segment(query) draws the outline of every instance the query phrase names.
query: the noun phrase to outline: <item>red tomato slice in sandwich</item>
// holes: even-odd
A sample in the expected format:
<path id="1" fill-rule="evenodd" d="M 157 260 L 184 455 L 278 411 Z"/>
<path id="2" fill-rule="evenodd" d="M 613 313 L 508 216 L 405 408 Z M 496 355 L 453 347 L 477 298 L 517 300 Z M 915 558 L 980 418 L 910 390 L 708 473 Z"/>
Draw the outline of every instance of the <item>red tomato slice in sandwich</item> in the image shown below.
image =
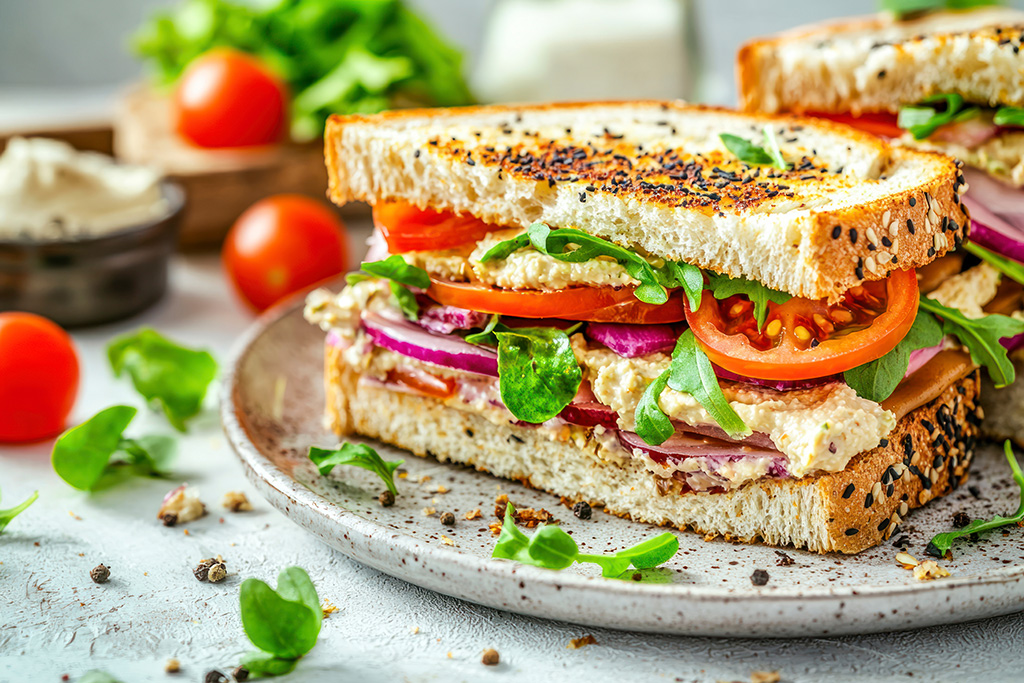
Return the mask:
<path id="1" fill-rule="evenodd" d="M 765 324 L 759 331 L 752 313 L 753 305 L 745 296 L 737 295 L 718 301 L 706 291 L 698 310 L 687 312 L 687 320 L 700 344 L 714 363 L 736 374 L 761 379 L 788 380 L 809 379 L 837 374 L 877 359 L 889 352 L 906 336 L 916 317 L 919 300 L 919 292 L 915 271 L 896 271 L 886 280 L 866 283 L 850 290 L 839 304 L 829 305 L 826 301 L 794 298 L 783 304 L 769 303 Z"/>
<path id="2" fill-rule="evenodd" d="M 897 125 L 897 115 L 888 113 L 866 113 L 856 116 L 849 114 L 839 114 L 808 112 L 808 116 L 827 119 L 832 121 L 850 126 L 877 136 L 888 138 L 900 138 L 906 131 Z"/>
<path id="3" fill-rule="evenodd" d="M 507 290 L 474 283 L 458 283 L 431 277 L 432 284 L 426 294 L 441 304 L 485 312 L 527 318 L 555 318 L 581 321 L 644 324 L 664 324 L 682 321 L 687 317 L 681 295 L 673 293 L 666 304 L 657 305 L 641 302 L 635 298 L 632 287 L 572 287 L 562 290 Z"/>
<path id="4" fill-rule="evenodd" d="M 421 209 L 403 202 L 387 202 L 376 205 L 373 210 L 373 219 L 376 227 L 380 230 L 388 244 L 390 253 L 401 253 L 409 251 L 440 250 L 452 248 L 479 241 L 489 233 L 501 228 L 486 223 L 470 215 L 459 215 L 449 211 L 437 211 L 429 209 Z"/>

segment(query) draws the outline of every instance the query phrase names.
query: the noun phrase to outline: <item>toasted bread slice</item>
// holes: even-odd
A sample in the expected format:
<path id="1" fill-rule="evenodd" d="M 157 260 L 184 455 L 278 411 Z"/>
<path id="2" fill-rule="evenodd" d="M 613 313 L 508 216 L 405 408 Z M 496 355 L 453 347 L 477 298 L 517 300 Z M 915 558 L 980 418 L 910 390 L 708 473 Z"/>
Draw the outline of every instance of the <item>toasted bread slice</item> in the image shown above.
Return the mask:
<path id="1" fill-rule="evenodd" d="M 1024 55 L 1019 51 L 1024 38 L 1024 11 L 989 6 L 983 9 L 937 12 L 902 21 L 887 14 L 796 28 L 769 38 L 755 40 L 743 46 L 737 56 L 737 77 L 743 110 L 770 112 L 814 112 L 835 113 L 896 112 L 900 106 L 918 103 L 930 94 L 956 92 L 970 102 L 992 106 L 1024 106 Z"/>
<path id="2" fill-rule="evenodd" d="M 890 271 L 922 266 L 960 243 L 967 220 L 958 195 L 964 181 L 953 161 L 940 155 L 894 147 L 870 135 L 820 120 L 746 115 L 723 109 L 662 102 L 631 102 L 400 111 L 370 116 L 334 116 L 328 123 L 325 143 L 331 199 L 340 205 L 357 199 L 372 204 L 396 199 L 420 206 L 471 214 L 496 225 L 525 226 L 540 220 L 556 227 L 572 227 L 655 256 L 684 261 L 720 273 L 751 279 L 797 296 L 835 300 L 861 281 L 885 278 Z M 773 129 L 790 170 L 744 164 L 725 148 L 718 135 L 727 132 L 764 145 L 763 128 Z"/>

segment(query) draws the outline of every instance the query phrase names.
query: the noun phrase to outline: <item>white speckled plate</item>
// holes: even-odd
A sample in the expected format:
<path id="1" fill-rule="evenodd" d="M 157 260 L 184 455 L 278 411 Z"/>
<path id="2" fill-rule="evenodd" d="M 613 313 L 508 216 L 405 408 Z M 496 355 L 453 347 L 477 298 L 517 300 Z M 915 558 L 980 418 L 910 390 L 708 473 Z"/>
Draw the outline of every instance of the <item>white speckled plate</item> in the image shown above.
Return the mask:
<path id="1" fill-rule="evenodd" d="M 641 582 L 603 579 L 591 565 L 551 571 L 489 558 L 495 540 L 490 531 L 496 493 L 506 493 L 520 506 L 547 507 L 586 551 L 613 552 L 662 530 L 598 512 L 588 521 L 578 520 L 553 496 L 468 469 L 424 459 L 375 443 L 384 458 L 405 458 L 408 476 L 398 481 L 400 495 L 394 507 L 382 508 L 376 498 L 383 487 L 372 473 L 344 467 L 322 479 L 304 456 L 309 445 L 336 446 L 337 440 L 322 425 L 322 332 L 303 321 L 299 306 L 285 307 L 262 318 L 240 341 L 223 390 L 222 415 L 226 433 L 255 488 L 297 524 L 350 557 L 419 586 L 503 610 L 597 626 L 674 634 L 771 637 L 836 635 L 906 629 L 1005 614 L 1024 609 L 1024 530 L 1014 528 L 972 545 L 956 546 L 956 558 L 942 563 L 953 576 L 925 583 L 894 564 L 895 549 L 890 543 L 852 557 L 815 555 L 789 549 L 795 564 L 781 567 L 774 548 L 705 540 L 694 534 L 680 533 L 681 552 L 664 568 L 648 571 Z M 976 518 L 1014 509 L 1019 498 L 997 449 L 985 448 L 977 456 L 971 485 L 911 516 L 903 527 L 912 542 L 909 551 L 919 559 L 931 534 L 950 528 L 953 513 L 961 510 Z M 425 508 L 454 512 L 458 521 L 452 529 L 424 513 Z M 768 570 L 770 580 L 763 588 L 752 585 L 750 574 L 757 568 Z M 480 508 L 482 518 L 466 522 L 464 513 Z"/>

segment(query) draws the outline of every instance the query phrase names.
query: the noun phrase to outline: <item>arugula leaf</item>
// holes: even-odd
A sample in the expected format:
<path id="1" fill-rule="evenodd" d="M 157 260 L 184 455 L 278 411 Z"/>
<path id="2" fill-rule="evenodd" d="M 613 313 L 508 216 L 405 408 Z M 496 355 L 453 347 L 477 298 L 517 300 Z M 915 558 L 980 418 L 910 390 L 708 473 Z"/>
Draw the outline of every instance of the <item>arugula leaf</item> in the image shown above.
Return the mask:
<path id="1" fill-rule="evenodd" d="M 501 531 L 492 554 L 494 558 L 509 559 L 534 566 L 550 569 L 564 569 L 575 563 L 592 563 L 600 566 L 604 577 L 615 577 L 621 574 L 631 565 L 639 569 L 655 567 L 671 559 L 678 550 L 678 539 L 669 531 L 610 556 L 581 553 L 574 539 L 567 532 L 556 526 L 542 524 L 530 538 L 516 527 L 514 522 L 515 508 L 510 502 L 506 508 Z"/>
<path id="2" fill-rule="evenodd" d="M 765 141 L 765 147 L 761 147 L 742 137 L 733 134 L 723 133 L 718 136 L 728 150 L 743 162 L 750 165 L 761 165 L 774 166 L 784 170 L 790 168 L 783 158 L 773 131 L 767 126 L 762 130 Z"/>
<path id="3" fill-rule="evenodd" d="M 966 526 L 958 530 L 939 534 L 932 538 L 925 551 L 934 556 L 943 557 L 950 548 L 955 540 L 977 533 L 983 532 L 1006 526 L 1024 524 L 1024 475 L 1017 461 L 1012 448 L 1011 443 L 1008 439 L 1004 444 L 1005 454 L 1012 471 L 1012 477 L 1020 489 L 1020 503 L 1015 513 L 1009 517 L 997 515 L 990 520 L 974 520 Z"/>
<path id="4" fill-rule="evenodd" d="M 629 275 L 641 283 L 633 292 L 637 300 L 658 305 L 668 302 L 668 292 L 652 265 L 644 258 L 629 250 L 602 239 L 572 228 L 562 228 L 553 230 L 543 223 L 534 223 L 523 233 L 511 239 L 500 242 L 487 251 L 480 259 L 482 263 L 504 259 L 520 249 L 531 247 L 539 252 L 563 262 L 580 263 L 592 260 L 600 256 L 612 258 L 622 266 Z"/>
<path id="5" fill-rule="evenodd" d="M 998 0 L 880 0 L 880 9 L 891 11 L 899 17 L 918 12 L 945 9 L 965 9 L 989 5 L 998 4 Z"/>
<path id="6" fill-rule="evenodd" d="M 35 491 L 30 497 L 20 504 L 12 508 L 0 510 L 0 533 L 2 533 L 7 526 L 14 518 L 25 510 L 38 499 L 38 491 Z"/>
<path id="7" fill-rule="evenodd" d="M 1004 126 L 1024 126 L 1024 108 L 1010 107 L 1001 107 L 995 113 L 993 122 L 997 125 Z"/>
<path id="8" fill-rule="evenodd" d="M 317 642 L 322 620 L 322 612 L 316 591 L 306 572 L 298 567 L 290 567 L 279 574 L 277 591 L 259 579 L 249 578 L 243 582 L 240 592 L 240 609 L 243 628 L 250 641 L 258 648 L 278 659 L 295 660 L 309 652 Z M 263 674 L 278 675 L 270 671 L 281 663 L 271 663 L 268 658 L 260 659 L 259 655 L 251 656 L 250 661 L 263 663 Z M 282 671 L 287 666 L 281 665 Z"/>
<path id="9" fill-rule="evenodd" d="M 509 328 L 503 325 L 493 332 L 497 340 L 498 356 L 499 387 L 502 400 L 510 412 L 520 420 L 538 425 L 559 414 L 574 398 L 582 381 L 582 373 L 570 344 L 569 337 L 577 326 L 565 331 L 552 327 Z"/>
<path id="10" fill-rule="evenodd" d="M 674 390 L 690 394 L 703 406 L 722 429 L 732 438 L 748 436 L 752 433 L 728 402 L 722 391 L 710 360 L 697 343 L 692 330 L 687 329 L 680 337 L 673 352 L 667 385 Z"/>
<path id="11" fill-rule="evenodd" d="M 120 377 L 124 372 L 129 375 L 136 390 L 149 402 L 160 406 L 171 425 L 180 431 L 186 431 L 185 422 L 200 412 L 208 387 L 217 374 L 217 363 L 208 352 L 187 348 L 172 341 L 149 328 L 143 328 L 135 332 L 116 338 L 107 347 L 108 358 L 115 376 Z"/>
<path id="12" fill-rule="evenodd" d="M 665 441 L 674 434 L 675 430 L 668 417 L 660 408 L 658 400 L 667 383 L 670 371 L 666 370 L 649 384 L 644 391 L 636 408 L 634 416 L 636 433 L 647 443 L 651 445 L 659 445 Z"/>
<path id="13" fill-rule="evenodd" d="M 909 366 L 910 353 L 915 350 L 934 347 L 941 343 L 944 335 L 941 326 L 934 316 L 923 310 L 919 310 L 913 324 L 906 337 L 893 349 L 879 359 L 846 371 L 843 376 L 847 384 L 854 389 L 859 396 L 879 403 L 890 396 L 905 376 Z"/>
<path id="14" fill-rule="evenodd" d="M 998 270 L 1004 275 L 1020 284 L 1024 284 L 1024 264 L 1005 257 L 989 250 L 971 241 L 967 241 L 962 244 L 965 249 L 982 260 L 988 263 Z"/>
<path id="15" fill-rule="evenodd" d="M 112 466 L 118 464 L 128 464 L 134 473 L 141 476 L 160 476 L 174 452 L 175 444 L 172 438 L 161 436 L 149 436 L 136 439 L 124 438 L 123 433 L 138 412 L 133 406 L 116 405 L 101 411 L 83 423 L 68 430 L 58 438 L 53 447 L 51 458 L 53 469 L 65 482 L 77 489 L 88 491 L 95 490 L 108 474 L 113 474 Z"/>
<path id="16" fill-rule="evenodd" d="M 317 466 L 321 476 L 325 476 L 331 472 L 335 466 L 348 465 L 359 467 L 375 473 L 382 479 L 391 493 L 397 496 L 399 492 L 394 481 L 394 472 L 405 461 L 384 461 L 375 450 L 366 444 L 355 444 L 344 442 L 337 451 L 315 447 L 310 447 L 308 456 Z"/>
<path id="17" fill-rule="evenodd" d="M 978 319 L 970 319 L 957 309 L 947 307 L 923 294 L 920 299 L 920 307 L 936 315 L 941 319 L 943 332 L 957 337 L 961 343 L 969 352 L 974 363 L 987 369 L 996 387 L 1001 388 L 1013 382 L 1015 378 L 1015 370 L 1006 348 L 1000 343 L 1001 339 L 1024 333 L 1024 321 L 997 314 L 990 314 Z"/>
<path id="18" fill-rule="evenodd" d="M 943 93 L 927 97 L 923 100 L 921 105 L 900 107 L 896 124 L 901 128 L 909 131 L 917 141 L 929 137 L 939 127 L 948 124 L 962 121 L 975 117 L 980 113 L 980 109 L 974 106 L 964 107 L 964 98 L 957 93 Z M 936 107 L 923 106 L 929 104 L 939 104 L 944 103 L 944 107 L 941 111 Z"/>
<path id="19" fill-rule="evenodd" d="M 497 314 L 493 314 L 485 327 L 479 332 L 470 334 L 465 337 L 465 341 L 477 345 L 482 345 L 497 346 L 497 339 L 493 332 L 499 324 L 500 316 Z"/>
<path id="20" fill-rule="evenodd" d="M 362 262 L 360 272 L 347 274 L 346 280 L 350 285 L 373 276 L 389 280 L 390 289 L 405 317 L 410 320 L 417 320 L 419 311 L 419 306 L 414 294 L 407 287 L 416 287 L 420 289 L 428 289 L 431 283 L 429 275 L 425 270 L 407 263 L 401 255 L 392 255 L 383 261 L 369 262 Z"/>
<path id="21" fill-rule="evenodd" d="M 778 304 L 783 304 L 793 297 L 787 293 L 771 289 L 758 282 L 739 278 L 732 278 L 726 275 L 714 273 L 709 273 L 709 287 L 714 297 L 720 300 L 735 295 L 745 295 L 754 305 L 754 315 L 759 330 L 763 328 L 767 315 L 769 301 Z"/>
<path id="22" fill-rule="evenodd" d="M 682 287 L 686 295 L 691 310 L 695 310 L 701 306 L 704 284 L 704 278 L 702 270 L 696 266 L 684 262 L 666 261 L 664 265 L 654 270 L 660 284 L 667 288 L 675 288 Z"/>

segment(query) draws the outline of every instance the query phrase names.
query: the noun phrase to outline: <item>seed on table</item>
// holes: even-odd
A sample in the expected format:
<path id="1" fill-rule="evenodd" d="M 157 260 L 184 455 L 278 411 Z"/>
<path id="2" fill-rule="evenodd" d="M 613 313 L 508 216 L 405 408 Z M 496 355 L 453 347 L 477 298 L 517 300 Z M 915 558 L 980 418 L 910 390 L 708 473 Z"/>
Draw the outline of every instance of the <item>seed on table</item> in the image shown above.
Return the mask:
<path id="1" fill-rule="evenodd" d="M 382 491 L 378 498 L 379 503 L 383 507 L 388 507 L 392 506 L 395 502 L 395 496 L 390 490 L 386 490 Z"/>
<path id="2" fill-rule="evenodd" d="M 238 666 L 233 670 L 232 674 L 236 681 L 240 682 L 247 681 L 249 677 L 250 673 L 248 669 L 244 666 Z"/>
<path id="3" fill-rule="evenodd" d="M 456 521 L 455 516 L 452 512 L 448 511 L 441 514 L 440 517 L 440 521 L 443 525 L 451 527 L 455 525 Z"/>
<path id="4" fill-rule="evenodd" d="M 111 575 L 108 567 L 102 564 L 101 564 L 90 571 L 90 576 L 93 581 L 98 584 L 106 583 Z"/>
<path id="5" fill-rule="evenodd" d="M 589 520 L 592 516 L 592 507 L 585 501 L 579 501 L 574 506 L 572 510 L 574 515 L 581 520 Z"/>
<path id="6" fill-rule="evenodd" d="M 768 572 L 762 569 L 756 569 L 751 576 L 751 582 L 756 586 L 763 586 L 767 584 L 769 580 L 769 576 Z"/>
<path id="7" fill-rule="evenodd" d="M 482 659 L 482 664 L 489 666 L 494 666 L 498 665 L 500 660 L 499 653 L 493 649 L 487 649 L 483 652 Z"/>

